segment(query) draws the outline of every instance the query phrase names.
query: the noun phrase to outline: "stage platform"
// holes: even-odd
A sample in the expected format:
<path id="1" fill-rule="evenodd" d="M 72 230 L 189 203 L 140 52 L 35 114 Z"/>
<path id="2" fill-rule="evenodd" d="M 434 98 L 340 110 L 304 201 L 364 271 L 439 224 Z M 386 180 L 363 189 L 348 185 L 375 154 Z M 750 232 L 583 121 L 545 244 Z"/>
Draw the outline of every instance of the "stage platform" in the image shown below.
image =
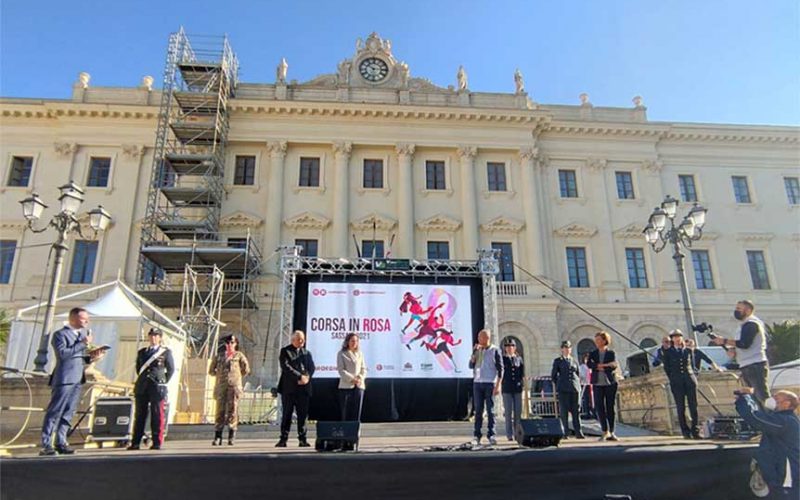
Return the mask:
<path id="1" fill-rule="evenodd" d="M 243 431 L 235 446 L 211 447 L 211 434 L 204 439 L 170 439 L 162 450 L 127 451 L 121 448 L 81 449 L 75 455 L 39 458 L 33 449 L 0 461 L 2 499 L 130 499 L 152 498 L 201 499 L 205 498 L 246 499 L 443 499 L 603 499 L 606 494 L 630 495 L 634 499 L 751 499 L 747 482 L 754 443 L 692 441 L 661 436 L 621 437 L 620 442 L 598 442 L 596 436 L 585 440 L 569 439 L 556 448 L 536 449 L 521 448 L 501 436 L 497 446 L 469 447 L 469 422 L 450 423 L 460 434 L 430 435 L 424 429 L 436 429 L 441 423 L 398 424 L 405 429 L 417 428 L 416 435 L 375 435 L 376 431 L 363 433 L 358 452 L 317 453 L 313 448 L 299 448 L 294 433 L 286 449 L 275 449 L 275 430 L 267 430 L 268 438 Z"/>

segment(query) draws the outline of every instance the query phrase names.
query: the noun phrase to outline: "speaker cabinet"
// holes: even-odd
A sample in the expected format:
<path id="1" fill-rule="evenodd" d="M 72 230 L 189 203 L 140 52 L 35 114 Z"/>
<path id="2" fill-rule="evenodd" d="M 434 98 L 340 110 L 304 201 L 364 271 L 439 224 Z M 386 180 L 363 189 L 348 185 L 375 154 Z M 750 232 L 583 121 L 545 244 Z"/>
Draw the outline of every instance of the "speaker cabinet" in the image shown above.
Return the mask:
<path id="1" fill-rule="evenodd" d="M 123 441 L 130 440 L 133 421 L 134 403 L 133 399 L 128 397 L 105 397 L 97 399 L 95 404 L 94 411 L 92 416 L 90 433 L 93 441 Z"/>
<path id="2" fill-rule="evenodd" d="M 360 422 L 356 421 L 318 421 L 316 427 L 316 432 L 315 449 L 318 451 L 350 451 L 357 450 L 360 434 Z"/>
<path id="3" fill-rule="evenodd" d="M 564 431 L 560 419 L 556 418 L 538 418 L 534 419 L 521 419 L 516 429 L 516 441 L 522 446 L 537 448 L 552 446 L 558 446 L 564 435 Z"/>

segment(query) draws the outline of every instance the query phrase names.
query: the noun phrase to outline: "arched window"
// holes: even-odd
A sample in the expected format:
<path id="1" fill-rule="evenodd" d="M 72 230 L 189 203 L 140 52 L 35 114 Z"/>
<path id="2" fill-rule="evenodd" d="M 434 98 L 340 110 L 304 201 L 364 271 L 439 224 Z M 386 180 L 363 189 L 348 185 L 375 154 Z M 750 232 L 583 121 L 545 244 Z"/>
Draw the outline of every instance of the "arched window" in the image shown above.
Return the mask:
<path id="1" fill-rule="evenodd" d="M 500 344 L 500 348 L 505 352 L 503 346 L 508 339 L 514 340 L 516 344 L 516 351 L 518 355 L 524 359 L 525 358 L 524 353 L 524 347 L 520 339 L 514 336 L 507 336 L 502 339 Z"/>
<path id="2" fill-rule="evenodd" d="M 583 357 L 583 354 L 590 352 L 596 349 L 596 347 L 593 340 L 588 338 L 584 338 L 578 342 L 577 349 L 577 354 L 579 360 Z"/>
<path id="3" fill-rule="evenodd" d="M 657 341 L 649 337 L 645 337 L 639 344 L 639 347 L 643 349 L 656 346 L 659 345 Z"/>

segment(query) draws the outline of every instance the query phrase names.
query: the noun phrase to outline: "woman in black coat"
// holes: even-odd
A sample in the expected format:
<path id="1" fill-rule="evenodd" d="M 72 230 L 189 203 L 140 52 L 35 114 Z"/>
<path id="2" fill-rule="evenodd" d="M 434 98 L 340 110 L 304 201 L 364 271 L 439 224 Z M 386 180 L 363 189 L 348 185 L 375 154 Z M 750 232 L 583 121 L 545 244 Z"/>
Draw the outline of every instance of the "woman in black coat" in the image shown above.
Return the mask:
<path id="1" fill-rule="evenodd" d="M 611 336 L 603 330 L 595 334 L 594 340 L 597 350 L 590 353 L 587 365 L 591 370 L 591 382 L 593 386 L 596 413 L 602 429 L 603 434 L 600 440 L 618 441 L 618 437 L 614 434 L 615 426 L 615 401 L 617 390 L 617 382 L 615 376 L 615 371 L 618 366 L 614 351 L 608 348 L 611 342 Z"/>

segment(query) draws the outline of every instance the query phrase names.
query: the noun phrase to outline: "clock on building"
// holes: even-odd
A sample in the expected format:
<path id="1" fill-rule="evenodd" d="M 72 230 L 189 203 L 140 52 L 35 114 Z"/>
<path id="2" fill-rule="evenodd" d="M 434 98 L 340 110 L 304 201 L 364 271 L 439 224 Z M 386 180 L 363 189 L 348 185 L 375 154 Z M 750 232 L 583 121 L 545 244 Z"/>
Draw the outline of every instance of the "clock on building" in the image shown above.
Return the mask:
<path id="1" fill-rule="evenodd" d="M 389 70 L 387 63 L 381 59 L 374 57 L 370 57 L 361 61 L 359 65 L 359 72 L 364 79 L 370 82 L 379 82 L 383 80 L 387 77 Z"/>

